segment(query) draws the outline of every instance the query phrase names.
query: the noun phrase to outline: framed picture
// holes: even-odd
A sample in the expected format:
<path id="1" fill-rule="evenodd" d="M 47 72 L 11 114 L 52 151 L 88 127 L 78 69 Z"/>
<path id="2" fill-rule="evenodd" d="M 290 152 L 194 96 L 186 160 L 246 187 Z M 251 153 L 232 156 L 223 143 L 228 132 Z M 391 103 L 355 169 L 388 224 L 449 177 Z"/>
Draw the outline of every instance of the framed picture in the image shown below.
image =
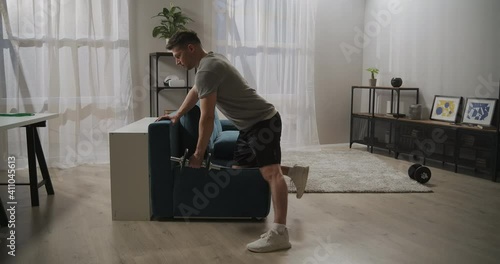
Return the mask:
<path id="1" fill-rule="evenodd" d="M 479 125 L 490 126 L 492 121 L 493 116 L 495 112 L 496 103 L 497 99 L 493 98 L 467 98 L 464 112 L 463 117 L 462 123 L 469 124 L 475 124 Z"/>
<path id="2" fill-rule="evenodd" d="M 433 120 L 444 121 L 454 123 L 456 123 L 458 114 L 460 111 L 460 105 L 463 97 L 448 96 L 436 95 L 434 99 L 433 105 L 432 107 L 430 119 Z"/>

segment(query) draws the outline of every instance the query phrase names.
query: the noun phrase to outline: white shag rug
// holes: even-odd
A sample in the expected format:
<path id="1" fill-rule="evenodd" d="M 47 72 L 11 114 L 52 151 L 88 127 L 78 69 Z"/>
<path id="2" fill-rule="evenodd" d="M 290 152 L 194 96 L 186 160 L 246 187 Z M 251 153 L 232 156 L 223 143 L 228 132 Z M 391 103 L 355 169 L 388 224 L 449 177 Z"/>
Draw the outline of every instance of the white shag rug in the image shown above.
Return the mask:
<path id="1" fill-rule="evenodd" d="M 293 166 L 294 164 L 310 167 L 308 181 L 305 191 L 307 193 L 344 193 L 348 192 L 371 193 L 395 193 L 418 192 L 433 192 L 430 188 L 415 181 L 409 178 L 407 171 L 408 168 L 395 168 L 374 154 L 361 150 L 347 148 L 322 148 L 319 150 L 298 150 L 284 151 L 282 154 L 282 164 L 286 166 Z M 289 192 L 296 192 L 295 186 L 290 183 L 289 178 L 285 177 L 289 188 Z"/>

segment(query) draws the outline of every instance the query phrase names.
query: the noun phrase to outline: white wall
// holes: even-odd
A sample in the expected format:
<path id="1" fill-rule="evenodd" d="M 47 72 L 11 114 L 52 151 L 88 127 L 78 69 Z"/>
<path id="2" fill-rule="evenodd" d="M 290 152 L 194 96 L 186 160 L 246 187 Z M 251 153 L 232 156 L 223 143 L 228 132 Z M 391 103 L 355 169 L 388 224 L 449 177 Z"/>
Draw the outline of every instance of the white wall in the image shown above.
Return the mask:
<path id="1" fill-rule="evenodd" d="M 424 107 L 424 118 L 428 118 L 434 95 L 450 95 L 468 97 L 498 97 L 498 81 L 500 77 L 500 31 L 498 27 L 500 23 L 500 0 L 438 0 L 401 1 L 391 0 L 367 0 L 365 19 L 365 25 L 371 24 L 371 29 L 365 28 L 368 44 L 364 50 L 363 69 L 374 66 L 380 68 L 379 84 L 390 86 L 390 79 L 395 76 L 403 77 L 404 86 L 420 87 L 420 100 Z M 363 71 L 363 80 L 366 85 L 370 73 Z M 377 20 L 375 14 L 387 14 L 377 16 L 387 18 Z"/>
<path id="2" fill-rule="evenodd" d="M 319 0 L 316 25 L 316 35 L 315 82 L 316 110 L 319 140 L 321 144 L 340 143 L 347 142 L 349 138 L 349 129 L 351 86 L 361 84 L 363 51 L 361 46 L 356 46 L 356 28 L 363 30 L 365 0 Z"/>

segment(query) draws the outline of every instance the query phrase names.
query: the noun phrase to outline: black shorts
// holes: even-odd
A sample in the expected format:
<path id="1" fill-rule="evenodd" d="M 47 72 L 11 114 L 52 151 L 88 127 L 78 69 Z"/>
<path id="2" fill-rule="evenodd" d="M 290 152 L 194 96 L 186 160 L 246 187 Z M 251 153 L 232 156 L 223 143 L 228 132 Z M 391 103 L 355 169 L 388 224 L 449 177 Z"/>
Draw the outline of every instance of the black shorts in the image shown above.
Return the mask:
<path id="1" fill-rule="evenodd" d="M 280 143 L 282 127 L 282 122 L 279 113 L 276 113 L 272 118 L 258 122 L 247 130 L 240 131 L 237 141 L 237 146 L 234 155 L 234 160 L 238 166 L 247 167 L 263 167 L 269 165 L 281 163 L 281 150 Z"/>

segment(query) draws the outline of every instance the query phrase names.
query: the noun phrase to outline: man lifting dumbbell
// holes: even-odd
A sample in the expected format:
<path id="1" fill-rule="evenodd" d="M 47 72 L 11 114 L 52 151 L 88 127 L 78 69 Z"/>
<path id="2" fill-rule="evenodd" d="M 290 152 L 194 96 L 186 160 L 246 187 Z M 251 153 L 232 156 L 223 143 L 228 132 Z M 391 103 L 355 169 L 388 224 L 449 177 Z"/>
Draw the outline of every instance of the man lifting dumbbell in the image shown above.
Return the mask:
<path id="1" fill-rule="evenodd" d="M 190 150 L 186 149 L 183 156 L 181 157 L 170 157 L 171 161 L 179 163 L 181 172 L 182 175 L 182 171 L 185 166 L 189 166 L 189 160 L 187 157 L 187 155 L 189 151 Z M 209 171 L 213 169 L 217 170 L 221 170 L 223 168 L 228 168 L 226 167 L 211 163 L 211 156 L 212 155 L 208 154 L 206 160 L 202 162 L 201 167 L 205 168 L 208 172 Z"/>
<path id="2" fill-rule="evenodd" d="M 184 66 L 187 70 L 197 68 L 194 87 L 190 90 L 181 106 L 173 116 L 165 115 L 158 120 L 169 119 L 174 123 L 194 106 L 200 98 L 201 113 L 197 145 L 193 155 L 189 159 L 189 166 L 195 168 L 201 167 L 206 149 L 213 130 L 216 106 L 238 128 L 240 132 L 237 142 L 237 149 L 234 154 L 235 168 L 258 167 L 263 177 L 270 185 L 275 217 L 273 227 L 257 240 L 247 245 L 247 249 L 254 252 L 267 252 L 291 248 L 286 224 L 288 191 L 283 175 L 289 176 L 297 189 L 297 198 L 301 197 L 304 192 L 307 181 L 309 168 L 298 166 L 291 167 L 281 166 L 281 153 L 280 144 L 282 123 L 280 116 L 274 106 L 258 95 L 254 89 L 248 86 L 247 82 L 223 55 L 205 51 L 196 33 L 191 31 L 180 31 L 172 36 L 167 45 L 167 49 L 171 50 L 178 65 Z"/>

